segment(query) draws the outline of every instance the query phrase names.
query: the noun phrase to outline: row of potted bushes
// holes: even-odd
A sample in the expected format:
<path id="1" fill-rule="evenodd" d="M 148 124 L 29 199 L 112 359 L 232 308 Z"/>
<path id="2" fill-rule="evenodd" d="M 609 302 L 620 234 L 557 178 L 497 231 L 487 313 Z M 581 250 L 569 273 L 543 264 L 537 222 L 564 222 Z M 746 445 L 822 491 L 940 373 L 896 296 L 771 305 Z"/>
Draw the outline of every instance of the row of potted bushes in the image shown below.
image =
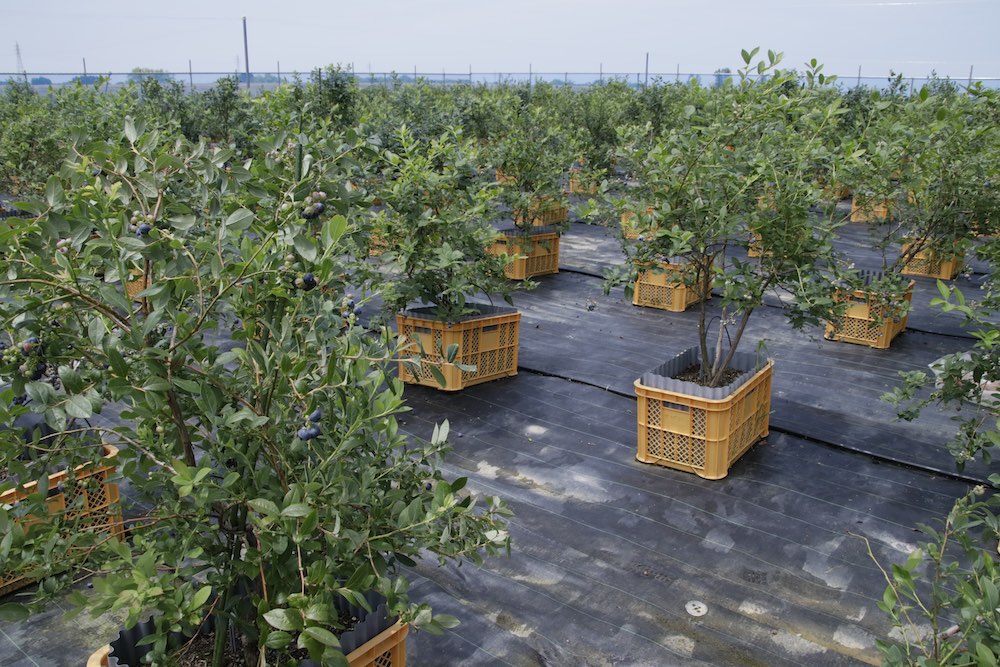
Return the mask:
<path id="1" fill-rule="evenodd" d="M 713 479 L 724 477 L 732 463 L 768 432 L 772 360 L 737 350 L 747 322 L 768 289 L 783 288 L 796 296 L 785 311 L 794 326 L 834 321 L 830 335 L 871 345 L 871 322 L 906 322 L 895 311 L 853 302 L 884 278 L 857 274 L 848 286 L 825 274 L 836 220 L 814 223 L 810 214 L 814 166 L 829 157 L 823 124 L 838 112 L 816 103 L 823 92 L 778 69 L 780 53 L 753 63 L 756 51 L 744 53 L 746 68 L 717 101 L 742 112 L 729 118 L 692 107 L 679 128 L 622 149 L 638 177 L 637 204 L 628 201 L 640 242 L 623 244 L 627 260 L 619 277 L 637 304 L 680 310 L 695 304 L 701 309 L 696 344 L 636 380 L 639 460 L 673 467 Z M 514 229 L 501 233 L 481 221 L 498 192 L 469 178 L 470 145 L 455 131 L 431 142 L 415 139 L 402 128 L 393 151 L 381 160 L 381 209 L 376 227 L 383 245 L 377 259 L 379 290 L 409 351 L 398 362 L 402 380 L 451 391 L 516 373 L 520 315 L 515 309 L 466 301 L 481 293 L 510 298 L 512 277 L 525 279 L 558 271 L 558 231 L 549 229 L 563 206 L 522 156 L 501 165 L 500 194 L 512 212 Z M 257 220 L 250 209 L 203 208 L 217 226 L 207 231 L 214 242 L 190 245 L 210 266 L 224 239 L 234 267 L 210 308 L 242 286 L 257 300 L 242 314 L 248 345 L 303 324 L 306 331 L 328 317 L 345 326 L 327 305 L 315 304 L 312 322 L 300 321 L 299 309 L 315 286 L 330 290 L 310 269 L 330 275 L 340 271 L 331 250 L 351 227 L 344 215 L 326 210 L 326 191 L 304 183 L 301 144 L 294 177 L 282 172 L 281 137 L 262 168 L 275 171 L 256 175 L 246 170 L 222 157 L 165 155 L 160 162 L 176 181 L 150 199 L 144 192 L 151 185 L 136 174 L 121 173 L 115 162 L 92 178 L 135 181 L 136 200 L 150 217 L 121 248 L 123 258 L 141 257 L 142 283 L 129 294 L 139 305 L 115 298 L 108 305 L 47 278 L 26 278 L 56 291 L 51 303 L 67 297 L 93 306 L 97 323 L 74 334 L 98 356 L 108 351 L 87 337 L 103 342 L 105 318 L 127 330 L 132 315 L 145 322 L 148 338 L 157 334 L 157 321 L 204 292 L 201 274 L 190 280 L 188 258 L 169 255 L 163 241 L 197 227 L 185 204 L 209 179 L 221 191 L 230 189 L 229 177 L 252 181 L 283 226 L 279 235 L 262 222 L 252 230 L 256 239 L 282 239 L 281 259 L 258 270 L 283 276 L 276 284 L 246 285 L 247 273 L 259 256 L 246 250 L 245 233 Z M 64 204 L 62 190 L 52 187 L 49 204 L 78 226 L 74 238 L 89 239 L 95 223 L 81 213 L 98 197 L 111 210 L 120 204 L 83 180 L 82 171 L 70 176 L 75 208 Z M 275 517 L 317 522 L 303 503 L 291 502 L 283 511 L 271 501 L 254 504 L 252 513 L 267 527 Z M 100 218 L 101 230 L 90 249 L 77 242 L 72 248 L 97 262 L 101 250 L 121 235 L 118 212 Z M 333 421 L 322 412 L 280 415 L 285 421 L 308 420 L 293 441 L 301 451 Z M 182 416 L 166 424 L 176 430 L 188 461 L 169 482 L 193 491 L 195 459 L 190 443 L 180 438 L 188 422 Z M 761 235 L 758 261 L 727 255 L 725 240 L 746 235 L 749 229 Z M 302 616 L 283 608 L 266 620 L 279 633 L 301 630 Z M 278 399 L 301 402 L 325 387 L 309 388 L 318 378 L 304 375 Z M 723 309 L 714 332 L 705 304 L 711 289 L 718 290 Z M 122 144 L 106 150 L 132 155 L 139 131 L 127 125 Z M 178 350 L 190 338 L 170 340 L 190 321 L 177 321 L 160 349 Z M 301 641 L 322 655 L 327 637 L 317 630 Z M 467 548 L 503 543 L 502 535 L 484 524 L 483 542 Z M 304 368 L 316 359 L 291 359 L 273 372 L 280 379 L 285 368 Z M 570 189 L 592 195 L 592 187 L 571 174 Z M 289 343 L 288 350 L 312 342 L 321 356 L 330 340 Z M 893 309 L 912 295 L 912 284 L 886 306 Z M 156 377 L 147 392 L 176 392 Z M 206 356 L 201 348 L 184 360 L 198 367 Z M 151 280 L 153 266 L 161 266 L 170 280 Z M 35 235 L 26 233 L 24 247 L 40 252 Z M 851 320 L 864 321 L 862 333 L 848 335 Z M 165 198 L 175 217 L 161 218 L 160 204 Z M 844 160 L 860 160 L 864 151 L 845 151 Z M 283 173 L 285 191 L 268 193 Z M 219 467 L 241 464 L 238 457 L 218 460 Z M 347 177 L 330 167 L 326 182 Z M 343 356 L 355 360 L 356 340 Z M 203 388 L 187 378 L 184 391 Z M 426 508 L 404 509 L 400 520 Z M 331 410 L 348 403 L 331 400 L 325 405 Z M 915 258 L 921 251 L 919 243 L 906 250 Z M 236 512 L 225 521 L 248 522 Z M 511 268 L 514 258 L 524 261 L 523 268 Z M 184 172 L 196 164 L 197 179 Z M 721 345 L 730 326 L 728 350 Z M 186 188 L 192 196 L 172 198 Z M 177 416 L 175 403 L 163 405 Z M 201 327 L 207 317 L 191 318 Z"/>

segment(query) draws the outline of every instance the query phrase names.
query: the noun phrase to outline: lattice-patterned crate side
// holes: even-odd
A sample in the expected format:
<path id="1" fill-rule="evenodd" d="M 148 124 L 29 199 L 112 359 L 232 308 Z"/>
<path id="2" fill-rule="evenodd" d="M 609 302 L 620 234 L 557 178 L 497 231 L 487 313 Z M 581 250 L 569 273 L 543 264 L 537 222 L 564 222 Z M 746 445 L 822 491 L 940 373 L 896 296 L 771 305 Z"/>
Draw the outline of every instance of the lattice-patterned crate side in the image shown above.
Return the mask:
<path id="1" fill-rule="evenodd" d="M 399 365 L 399 376 L 404 382 L 429 386 L 446 391 L 457 391 L 469 386 L 494 379 L 516 375 L 518 351 L 520 312 L 470 319 L 450 324 L 432 319 L 425 319 L 397 313 L 397 326 L 400 335 L 413 342 L 412 354 L 421 354 L 420 374 L 415 374 L 412 369 L 401 361 Z M 454 365 L 447 363 L 444 355 L 452 344 L 459 346 Z M 437 368 L 445 378 L 445 387 L 441 386 L 430 370 L 432 366 Z M 462 371 L 455 364 L 476 366 L 474 371 Z"/>
<path id="2" fill-rule="evenodd" d="M 876 349 L 888 349 L 895 337 L 905 330 L 909 313 L 898 319 L 886 317 L 884 308 L 878 309 L 874 314 L 868 300 L 868 294 L 863 291 L 855 290 L 848 296 L 842 292 L 838 294 L 838 298 L 846 298 L 851 302 L 843 316 L 834 322 L 827 322 L 825 329 L 825 339 L 869 346 Z M 915 282 L 911 280 L 903 296 L 907 302 L 911 302 Z"/>
<path id="3" fill-rule="evenodd" d="M 624 238 L 629 239 L 637 239 L 641 234 L 638 226 L 639 224 L 638 217 L 635 212 L 630 211 L 626 211 L 621 214 L 620 223 Z M 653 207 L 647 207 L 646 211 L 647 215 L 652 215 L 654 210 Z M 651 231 L 656 229 L 655 224 L 651 228 L 645 231 Z"/>
<path id="4" fill-rule="evenodd" d="M 505 275 L 512 280 L 522 280 L 536 276 L 558 273 L 560 238 L 558 232 L 542 233 L 543 234 L 506 236 L 497 239 L 487 251 L 497 255 L 506 253 L 517 258 L 506 267 Z"/>
<path id="5" fill-rule="evenodd" d="M 71 479 L 68 471 L 60 471 L 49 476 L 50 495 L 47 500 L 49 516 L 63 513 L 65 519 L 72 522 L 73 530 L 108 533 L 120 537 L 124 535 L 118 484 L 109 481 L 116 471 L 117 447 L 104 445 L 104 456 L 101 464 L 79 466 Z M 34 582 L 30 578 L 13 576 L 0 570 L 0 597 Z M 35 491 L 36 483 L 26 484 L 24 490 L 12 489 L 0 495 L 0 504 L 14 505 Z M 31 516 L 22 519 L 23 525 L 28 526 L 46 521 L 46 516 Z"/>
<path id="6" fill-rule="evenodd" d="M 961 254 L 944 255 L 928 249 L 919 251 L 904 266 L 900 273 L 907 275 L 915 275 L 947 280 L 953 279 L 961 270 L 964 258 Z M 902 248 L 903 253 L 907 252 L 908 247 L 905 243 Z"/>
<path id="7" fill-rule="evenodd" d="M 698 291 L 692 287 L 684 284 L 680 273 L 684 270 L 683 266 L 672 264 L 662 264 L 659 271 L 648 270 L 640 272 L 633 290 L 633 305 L 656 308 L 673 312 L 683 312 L 689 306 L 701 300 Z"/>
<path id="8" fill-rule="evenodd" d="M 406 667 L 406 649 L 405 642 L 408 632 L 409 625 L 398 621 L 394 625 L 370 640 L 346 656 L 349 667 Z"/>
<path id="9" fill-rule="evenodd" d="M 126 293 L 131 300 L 136 300 L 137 295 L 147 288 L 148 286 L 145 276 L 142 271 L 137 270 L 130 273 L 130 277 L 131 279 L 125 282 L 125 287 Z"/>
<path id="10" fill-rule="evenodd" d="M 537 227 L 542 226 L 548 226 L 562 223 L 568 221 L 569 209 L 561 203 L 558 199 L 548 196 L 534 199 L 527 211 L 527 217 L 531 219 L 532 225 Z M 518 213 L 515 217 L 516 223 L 523 223 L 525 215 Z"/>
<path id="11" fill-rule="evenodd" d="M 855 223 L 878 222 L 885 222 L 891 220 L 891 209 L 887 202 L 875 202 L 869 201 L 864 204 L 859 203 L 857 196 L 852 198 L 852 204 L 850 216 L 850 221 Z"/>
<path id="12" fill-rule="evenodd" d="M 598 190 L 598 185 L 595 183 L 584 183 L 579 172 L 571 172 L 569 177 L 568 186 L 568 191 L 573 194 L 595 194 Z"/>
<path id="13" fill-rule="evenodd" d="M 710 400 L 644 386 L 637 380 L 635 384 L 638 401 L 638 440 L 637 459 L 642 462 L 660 465 L 694 473 L 706 479 L 721 479 L 728 474 L 729 467 L 755 443 L 769 433 L 771 381 L 773 362 L 769 363 L 725 400 Z"/>

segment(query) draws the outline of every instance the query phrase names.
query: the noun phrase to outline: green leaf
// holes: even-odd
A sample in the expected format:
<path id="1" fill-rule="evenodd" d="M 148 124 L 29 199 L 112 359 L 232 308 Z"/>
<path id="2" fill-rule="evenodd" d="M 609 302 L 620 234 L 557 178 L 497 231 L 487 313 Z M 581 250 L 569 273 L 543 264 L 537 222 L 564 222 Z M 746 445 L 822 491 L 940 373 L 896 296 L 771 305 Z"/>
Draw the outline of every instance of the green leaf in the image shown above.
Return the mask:
<path id="1" fill-rule="evenodd" d="M 278 515 L 280 511 L 276 504 L 270 500 L 262 498 L 259 498 L 248 501 L 248 505 L 255 511 L 266 516 L 273 516 Z"/>
<path id="2" fill-rule="evenodd" d="M 428 364 L 428 368 L 437 383 L 442 387 L 447 387 L 447 382 L 445 377 L 441 371 L 437 366 L 432 364 Z"/>
<path id="3" fill-rule="evenodd" d="M 69 397 L 64 406 L 67 415 L 77 418 L 86 419 L 92 415 L 92 409 L 91 402 L 84 396 L 77 394 Z"/>
<path id="4" fill-rule="evenodd" d="M 445 614 L 441 614 L 434 617 L 434 619 L 440 627 L 447 629 L 457 627 L 460 623 L 459 619 L 453 616 Z"/>
<path id="5" fill-rule="evenodd" d="M 200 395 L 202 392 L 202 385 L 195 381 L 179 378 L 175 378 L 173 381 L 174 385 L 183 390 L 191 394 Z"/>
<path id="6" fill-rule="evenodd" d="M 198 608 L 202 607 L 208 600 L 212 592 L 212 586 L 207 585 L 198 590 L 198 591 L 193 597 L 191 603 L 193 607 Z"/>
<path id="7" fill-rule="evenodd" d="M 303 624 L 303 620 L 301 615 L 298 611 L 290 609 L 272 609 L 264 614 L 264 618 L 267 623 L 278 630 L 291 631 L 301 630 Z"/>
<path id="8" fill-rule="evenodd" d="M 282 517 L 301 518 L 306 516 L 313 510 L 307 504 L 301 503 L 294 503 L 284 508 L 280 513 Z"/>
<path id="9" fill-rule="evenodd" d="M 318 252 L 316 245 L 312 239 L 302 234 L 301 234 L 294 237 L 294 246 L 299 255 L 308 262 L 315 262 Z"/>
<path id="10" fill-rule="evenodd" d="M 67 392 L 76 393 L 83 391 L 84 386 L 84 381 L 78 372 L 67 366 L 60 366 L 58 370 L 59 377 L 63 385 Z"/>
<path id="11" fill-rule="evenodd" d="M 61 205 L 64 200 L 64 192 L 62 186 L 57 177 L 53 176 L 47 181 L 46 188 L 46 200 L 50 207 L 55 207 Z"/>
<path id="12" fill-rule="evenodd" d="M 7 622 L 19 622 L 27 619 L 31 613 L 26 605 L 14 603 L 5 603 L 0 605 L 0 620 Z"/>
<path id="13" fill-rule="evenodd" d="M 305 611 L 305 615 L 308 620 L 319 623 L 329 623 L 330 619 L 330 606 L 323 604 L 312 604 L 307 607 Z"/>
<path id="14" fill-rule="evenodd" d="M 174 229 L 180 231 L 186 231 L 193 227 L 198 219 L 193 215 L 181 215 L 173 217 L 167 219 L 167 223 Z"/>
<path id="15" fill-rule="evenodd" d="M 293 637 L 289 633 L 282 631 L 275 631 L 268 634 L 265 644 L 268 648 L 277 649 L 283 649 L 291 643 Z"/>
<path id="16" fill-rule="evenodd" d="M 460 349 L 460 346 L 456 343 L 452 343 L 448 345 L 446 352 L 446 358 L 448 363 L 454 363 L 455 360 Z"/>
<path id="17" fill-rule="evenodd" d="M 312 510 L 304 517 L 299 528 L 299 532 L 304 535 L 308 535 L 314 531 L 318 524 L 318 513 L 316 510 Z"/>
<path id="18" fill-rule="evenodd" d="M 329 219 L 324 226 L 322 230 L 322 236 L 324 244 L 328 248 L 335 245 L 346 231 L 347 227 L 347 219 L 342 215 L 336 215 Z"/>
<path id="19" fill-rule="evenodd" d="M 313 626 L 305 628 L 303 633 L 318 642 L 328 647 L 339 648 L 339 641 L 333 633 L 321 627 Z"/>
<path id="20" fill-rule="evenodd" d="M 995 667 L 997 664 L 996 656 L 992 650 L 984 643 L 978 643 L 976 651 L 978 662 L 977 664 L 981 667 L 986 666 L 991 667 Z"/>
<path id="21" fill-rule="evenodd" d="M 227 229 L 231 229 L 237 231 L 242 231 L 248 228 L 254 218 L 253 212 L 244 208 L 240 208 L 230 214 L 224 224 Z"/>
<path id="22" fill-rule="evenodd" d="M 159 195 L 158 187 L 154 176 L 148 172 L 144 172 L 137 177 L 136 182 L 140 193 L 147 198 L 154 199 Z"/>
<path id="23" fill-rule="evenodd" d="M 104 323 L 100 318 L 95 316 L 91 320 L 88 326 L 88 335 L 92 343 L 97 347 L 101 347 L 106 330 Z"/>
<path id="24" fill-rule="evenodd" d="M 138 133 L 133 120 L 131 117 L 125 119 L 124 126 L 124 131 L 126 136 L 130 143 L 134 144 L 138 137 Z"/>

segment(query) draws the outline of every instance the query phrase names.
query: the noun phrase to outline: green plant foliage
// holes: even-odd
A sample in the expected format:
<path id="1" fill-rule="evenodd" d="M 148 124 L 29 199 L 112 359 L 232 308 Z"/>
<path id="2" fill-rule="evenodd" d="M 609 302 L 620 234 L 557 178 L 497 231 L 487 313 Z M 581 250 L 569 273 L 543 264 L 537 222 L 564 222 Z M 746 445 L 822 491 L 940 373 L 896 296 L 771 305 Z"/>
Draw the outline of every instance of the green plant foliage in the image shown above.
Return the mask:
<path id="1" fill-rule="evenodd" d="M 565 206 L 567 202 L 564 194 L 563 179 L 577 153 L 577 144 L 560 125 L 557 117 L 550 108 L 525 104 L 508 108 L 504 118 L 505 134 L 490 146 L 491 163 L 495 167 L 501 189 L 499 200 L 512 214 L 514 223 L 523 228 L 531 227 L 535 212 L 542 206 Z"/>
<path id="2" fill-rule="evenodd" d="M 3 567 L 44 579 L 36 597 L 45 599 L 70 583 L 78 570 L 96 573 L 93 595 L 72 597 L 93 612 L 120 612 L 130 626 L 152 612 L 156 620 L 154 660 L 161 665 L 169 632 L 193 630 L 207 614 L 236 631 L 249 665 L 258 663 L 266 646 L 280 653 L 302 648 L 323 664 L 343 664 L 335 637 L 340 622 L 328 612 L 334 595 L 357 603 L 364 592 L 377 588 L 404 619 L 435 631 L 455 622 L 408 601 L 406 577 L 398 568 L 426 554 L 474 561 L 507 548 L 506 507 L 496 498 L 480 503 L 462 480 L 446 481 L 436 466 L 446 448 L 447 424 L 441 424 L 426 443 L 403 435 L 394 416 L 403 411 L 402 385 L 386 371 L 397 353 L 389 331 L 368 331 L 341 305 L 346 283 L 354 281 L 358 262 L 346 244 L 353 204 L 337 194 L 372 148 L 354 133 L 294 137 L 302 146 L 287 152 L 288 135 L 261 138 L 259 160 L 240 162 L 231 148 L 212 148 L 146 128 L 129 118 L 118 132 L 96 141 L 75 139 L 72 158 L 47 182 L 44 198 L 24 205 L 35 217 L 0 229 L 5 272 L 0 284 L 0 323 L 14 355 L 3 354 L 0 375 L 10 386 L 0 398 L 5 426 L 24 408 L 42 415 L 54 433 L 26 444 L 13 429 L 0 430 L 0 465 L 8 474 L 0 490 L 98 459 L 97 439 L 121 447 L 117 468 L 128 485 L 126 542 L 87 529 L 72 508 L 26 530 L 24 517 L 46 514 L 45 488 L 13 506 L 0 507 Z M 129 296 L 123 283 L 144 280 L 142 293 Z M 27 407 L 7 407 L 12 396 L 29 396 Z M 22 366 L 25 359 L 45 367 L 42 375 Z M 21 610 L 7 604 L 0 611 L 9 619 Z"/>
<path id="3" fill-rule="evenodd" d="M 910 98 L 872 96 L 873 105 L 859 139 L 844 143 L 844 152 L 850 156 L 845 176 L 855 192 L 855 202 L 864 211 L 880 205 L 887 205 L 892 218 L 884 224 L 871 226 L 873 246 L 882 251 L 883 271 L 898 284 L 906 280 L 896 274 L 919 253 L 930 251 L 946 257 L 965 254 L 975 233 L 978 221 L 987 219 L 990 202 L 996 197 L 982 185 L 990 182 L 990 173 L 996 169 L 989 147 L 998 145 L 996 125 L 982 122 L 988 98 L 934 93 L 929 86 Z"/>
<path id="4" fill-rule="evenodd" d="M 499 294 L 508 300 L 512 287 L 503 273 L 507 258 L 485 252 L 498 235 L 486 220 L 490 203 L 496 194 L 495 189 L 481 180 L 475 168 L 475 147 L 455 128 L 438 138 L 427 141 L 418 140 L 404 125 L 395 136 L 399 152 L 385 151 L 381 174 L 384 184 L 380 192 L 386 206 L 374 222 L 375 230 L 389 249 L 382 257 L 387 269 L 382 295 L 388 311 L 395 312 L 415 303 L 433 305 L 439 319 L 455 321 L 476 310 L 466 299 L 477 294 Z"/>
<path id="5" fill-rule="evenodd" d="M 199 135 L 213 141 L 233 146 L 245 152 L 252 144 L 256 129 L 256 119 L 252 113 L 252 104 L 248 94 L 240 88 L 240 84 L 236 75 L 219 79 L 212 88 L 199 95 L 196 103 L 203 113 L 202 120 L 199 129 Z"/>
<path id="6" fill-rule="evenodd" d="M 816 76 L 808 86 L 787 86 L 798 78 L 793 73 L 777 69 L 781 54 L 769 53 L 766 60 L 753 61 L 756 51 L 744 54 L 746 64 L 733 83 L 711 90 L 695 89 L 683 111 L 685 122 L 658 137 L 647 128 L 632 132 L 621 153 L 635 165 L 640 185 L 617 202 L 616 212 L 630 214 L 641 235 L 637 243 L 622 239 L 629 265 L 611 277 L 611 284 L 624 282 L 629 295 L 640 270 L 668 261 L 687 265 L 682 281 L 704 295 L 716 290 L 722 313 L 713 341 L 707 303 L 700 302 L 698 335 L 703 363 L 701 382 L 718 387 L 751 315 L 769 291 L 784 291 L 794 296 L 785 311 L 796 327 L 825 320 L 838 308 L 833 297 L 836 266 L 832 261 L 831 236 L 837 221 L 813 216 L 809 208 L 819 200 L 814 175 L 816 164 L 828 155 L 824 134 L 840 112 L 836 99 L 831 104 Z M 762 257 L 752 261 L 732 252 L 734 248 L 746 248 L 753 233 L 758 237 Z"/>
<path id="7" fill-rule="evenodd" d="M 338 127 L 349 127 L 355 124 L 357 117 L 357 85 L 354 75 L 339 65 L 329 65 L 324 68 L 317 68 L 312 71 L 305 92 L 306 101 L 310 106 L 312 113 L 319 117 L 334 121 Z"/>

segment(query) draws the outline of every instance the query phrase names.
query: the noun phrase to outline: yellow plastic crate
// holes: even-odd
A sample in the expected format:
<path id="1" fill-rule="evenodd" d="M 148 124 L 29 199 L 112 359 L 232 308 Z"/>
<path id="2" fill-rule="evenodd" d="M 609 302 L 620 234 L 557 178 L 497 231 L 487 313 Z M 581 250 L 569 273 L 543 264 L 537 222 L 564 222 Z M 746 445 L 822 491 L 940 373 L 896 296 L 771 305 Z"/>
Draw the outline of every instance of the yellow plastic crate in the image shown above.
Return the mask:
<path id="1" fill-rule="evenodd" d="M 596 183 L 585 184 L 581 178 L 579 172 L 571 172 L 568 184 L 568 191 L 572 194 L 594 194 L 598 192 L 598 187 Z"/>
<path id="2" fill-rule="evenodd" d="M 406 667 L 406 649 L 405 642 L 409 628 L 408 624 L 397 621 L 394 625 L 356 649 L 346 656 L 349 667 Z"/>
<path id="3" fill-rule="evenodd" d="M 689 305 L 702 301 L 702 296 L 697 289 L 684 284 L 682 275 L 687 269 L 682 265 L 667 263 L 660 263 L 658 270 L 648 269 L 640 272 L 633 290 L 633 304 L 637 306 L 656 308 L 673 312 L 683 312 Z"/>
<path id="4" fill-rule="evenodd" d="M 945 255 L 930 249 L 925 249 L 916 253 L 912 259 L 906 263 L 900 273 L 906 275 L 923 276 L 947 280 L 953 279 L 961 270 L 964 258 L 962 254 Z M 901 252 L 906 253 L 911 244 L 903 244 Z"/>
<path id="5" fill-rule="evenodd" d="M 895 337 L 905 330 L 909 314 L 897 319 L 886 317 L 887 307 L 877 307 L 873 310 L 869 302 L 869 294 L 862 290 L 855 290 L 849 293 L 845 291 L 838 291 L 836 298 L 850 303 L 844 316 L 836 321 L 827 323 L 824 335 L 826 339 L 869 346 L 878 349 L 887 349 Z M 911 280 L 904 294 L 904 300 L 911 302 L 915 282 Z"/>
<path id="6" fill-rule="evenodd" d="M 125 286 L 126 293 L 131 300 L 136 300 L 137 295 L 147 288 L 148 286 L 144 273 L 139 270 L 134 270 L 130 272 L 130 280 L 126 281 Z"/>
<path id="7" fill-rule="evenodd" d="M 426 309 L 415 309 L 396 314 L 398 333 L 412 344 L 407 351 L 411 356 L 419 354 L 421 358 L 421 371 L 417 374 L 401 360 L 399 364 L 399 376 L 406 383 L 423 385 L 446 391 L 457 391 L 469 386 L 495 379 L 517 375 L 520 312 L 510 308 L 479 306 L 483 313 L 454 323 L 449 323 L 434 319 Z M 474 370 L 461 370 L 454 364 L 447 363 L 445 354 L 452 343 L 459 346 L 454 363 L 475 366 Z M 445 387 L 440 385 L 430 370 L 431 366 L 436 367 L 446 379 Z"/>
<path id="8" fill-rule="evenodd" d="M 629 239 L 637 239 L 641 234 L 637 226 L 637 215 L 631 211 L 626 211 L 621 214 L 620 222 L 624 238 Z M 654 210 L 653 207 L 647 207 L 646 211 L 647 215 L 652 215 Z M 655 229 L 655 224 L 652 228 Z"/>
<path id="9" fill-rule="evenodd" d="M 718 400 L 703 398 L 644 385 L 641 378 L 636 381 L 638 436 L 637 460 L 693 473 L 707 479 L 720 479 L 726 476 L 731 465 L 755 443 L 768 435 L 773 361 L 769 359 L 766 365 L 728 397 Z"/>
<path id="10" fill-rule="evenodd" d="M 823 199 L 829 201 L 839 201 L 847 198 L 853 195 L 852 189 L 848 186 L 840 184 L 830 185 L 826 184 L 822 184 L 821 187 Z"/>
<path id="11" fill-rule="evenodd" d="M 68 471 L 60 471 L 49 476 L 48 486 L 50 490 L 63 486 L 61 491 L 53 494 L 47 499 L 49 515 L 64 514 L 66 518 L 75 522 L 74 527 L 81 531 L 109 533 L 120 538 L 124 535 L 118 484 L 107 480 L 116 472 L 117 447 L 109 445 L 103 445 L 104 456 L 101 464 L 78 466 L 74 478 L 70 480 Z M 0 571 L 0 597 L 31 584 L 34 580 Z M 25 485 L 24 490 L 12 489 L 0 494 L 0 505 L 15 505 L 34 492 L 37 485 L 35 481 Z M 24 519 L 24 526 L 44 522 L 47 518 L 31 516 Z"/>
<path id="12" fill-rule="evenodd" d="M 531 219 L 532 225 L 537 227 L 553 225 L 563 223 L 568 221 L 568 208 L 552 197 L 541 197 L 533 200 L 533 201 L 527 212 L 527 217 Z M 523 223 L 525 216 L 519 213 L 515 218 L 516 223 Z"/>
<path id="13" fill-rule="evenodd" d="M 852 202 L 850 221 L 855 223 L 878 222 L 886 222 L 891 220 L 891 209 L 888 202 L 870 202 L 865 206 L 859 205 L 858 198 L 854 195 Z"/>
<path id="14" fill-rule="evenodd" d="M 536 276 L 558 273 L 560 237 L 559 232 L 525 233 L 516 232 L 498 238 L 486 251 L 497 255 L 506 254 L 517 258 L 506 267 L 505 273 L 511 280 L 522 280 Z"/>

